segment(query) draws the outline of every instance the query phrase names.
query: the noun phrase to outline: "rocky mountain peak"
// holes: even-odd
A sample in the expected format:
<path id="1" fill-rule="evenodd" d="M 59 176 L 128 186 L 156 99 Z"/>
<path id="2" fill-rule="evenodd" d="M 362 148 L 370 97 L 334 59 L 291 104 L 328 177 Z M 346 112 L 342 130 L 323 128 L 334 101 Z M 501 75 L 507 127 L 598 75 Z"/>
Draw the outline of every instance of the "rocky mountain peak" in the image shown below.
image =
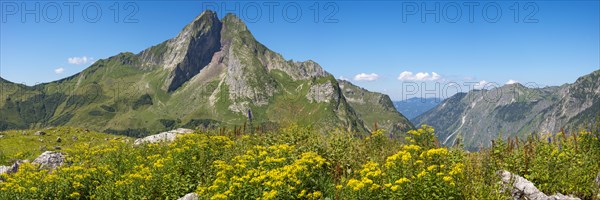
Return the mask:
<path id="1" fill-rule="evenodd" d="M 70 125 L 89 124 L 95 128 L 111 133 L 138 135 L 180 127 L 194 128 L 200 126 L 240 125 L 246 122 L 251 111 L 254 123 L 272 125 L 295 123 L 311 124 L 327 129 L 341 127 L 362 132 L 373 129 L 374 124 L 387 130 L 397 132 L 406 130 L 413 125 L 392 107 L 389 97 L 362 89 L 348 83 L 343 86 L 351 92 L 343 92 L 337 80 L 317 63 L 311 60 L 300 62 L 286 59 L 280 54 L 271 50 L 256 40 L 242 20 L 231 13 L 220 20 L 214 11 L 206 11 L 196 17 L 174 37 L 137 54 L 125 53 L 100 60 L 82 72 L 69 78 L 41 85 L 38 91 L 31 88 L 33 95 L 48 87 L 58 91 L 53 96 L 40 94 L 42 101 L 35 96 L 14 105 L 0 97 L 0 111 L 16 114 L 0 116 L 0 129 L 28 127 L 32 124 Z M 113 98 L 96 98 L 95 94 L 86 92 L 91 85 L 99 91 L 109 91 L 117 81 L 128 82 L 127 86 Z M 71 98 L 66 95 L 73 92 L 71 88 L 75 88 L 79 96 Z M 51 106 L 40 102 L 52 102 Z M 346 101 L 346 97 L 354 101 Z"/>
<path id="2" fill-rule="evenodd" d="M 169 70 L 170 73 L 164 82 L 163 89 L 169 92 L 174 91 L 197 74 L 211 61 L 213 54 L 221 49 L 221 32 L 222 24 L 214 11 L 207 10 L 195 18 L 192 22 L 185 26 L 181 32 L 175 37 L 160 44 L 147 49 L 140 53 L 145 66 L 157 66 Z"/>
<path id="3" fill-rule="evenodd" d="M 248 31 L 248 29 L 244 22 L 239 17 L 232 13 L 229 13 L 225 15 L 225 16 L 222 20 L 222 22 L 226 24 L 231 26 L 235 26 L 236 30 L 241 31 Z"/>

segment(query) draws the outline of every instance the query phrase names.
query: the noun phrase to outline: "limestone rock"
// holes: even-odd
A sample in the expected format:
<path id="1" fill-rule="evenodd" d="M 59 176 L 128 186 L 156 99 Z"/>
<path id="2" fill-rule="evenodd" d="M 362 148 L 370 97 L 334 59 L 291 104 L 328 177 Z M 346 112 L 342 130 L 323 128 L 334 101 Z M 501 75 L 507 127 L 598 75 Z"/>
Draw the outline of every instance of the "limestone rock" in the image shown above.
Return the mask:
<path id="1" fill-rule="evenodd" d="M 194 193 L 189 193 L 184 196 L 178 199 L 179 200 L 198 200 L 199 197 L 198 194 Z"/>
<path id="2" fill-rule="evenodd" d="M 0 174 L 8 174 L 15 173 L 17 172 L 19 167 L 25 161 L 17 160 L 13 165 L 9 166 L 0 166 Z"/>
<path id="3" fill-rule="evenodd" d="M 65 156 L 61 153 L 60 152 L 46 151 L 36 158 L 32 163 L 40 164 L 40 168 L 53 169 L 57 168 L 59 166 L 63 165 L 65 161 Z"/>
<path id="4" fill-rule="evenodd" d="M 316 102 L 320 103 L 325 102 L 327 103 L 331 101 L 331 100 L 338 101 L 337 96 L 333 94 L 335 94 L 335 90 L 331 82 L 326 82 L 328 83 L 312 85 L 306 96 L 307 99 L 312 102 Z"/>
<path id="5" fill-rule="evenodd" d="M 559 193 L 555 195 L 549 196 L 538 190 L 533 183 L 522 177 L 511 173 L 502 169 L 501 171 L 496 172 L 501 178 L 503 186 L 507 188 L 507 185 L 511 185 L 513 187 L 510 187 L 512 197 L 516 200 L 520 199 L 539 200 L 579 200 L 579 198 L 572 197 L 563 195 Z"/>
<path id="6" fill-rule="evenodd" d="M 33 134 L 37 136 L 46 135 L 46 133 L 42 131 L 37 131 Z"/>
<path id="7" fill-rule="evenodd" d="M 184 134 L 191 133 L 194 131 L 190 129 L 181 128 L 177 129 L 149 136 L 143 138 L 137 139 L 134 141 L 134 145 L 139 145 L 145 143 L 155 143 L 165 141 L 171 142 L 169 141 L 174 141 L 177 135 L 180 134 Z"/>
<path id="8" fill-rule="evenodd" d="M 599 189 L 600 189 L 600 172 L 599 172 L 596 177 L 595 179 L 595 183 L 596 183 Z M 600 198 L 600 193 L 599 196 Z"/>

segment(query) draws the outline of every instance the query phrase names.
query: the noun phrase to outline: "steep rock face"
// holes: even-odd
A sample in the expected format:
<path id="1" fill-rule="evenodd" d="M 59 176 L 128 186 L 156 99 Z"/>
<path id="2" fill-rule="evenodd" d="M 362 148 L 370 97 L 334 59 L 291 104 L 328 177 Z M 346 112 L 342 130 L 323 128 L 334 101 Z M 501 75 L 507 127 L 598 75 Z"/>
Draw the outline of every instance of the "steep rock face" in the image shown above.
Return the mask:
<path id="1" fill-rule="evenodd" d="M 174 91 L 198 73 L 210 62 L 214 53 L 220 50 L 221 46 L 220 40 L 221 24 L 215 12 L 209 11 L 205 11 L 181 31 L 178 36 L 163 43 L 155 47 L 146 50 L 140 53 L 141 58 L 146 62 L 142 65 L 158 65 L 171 71 L 165 81 L 164 89 L 170 92 Z"/>
<path id="2" fill-rule="evenodd" d="M 561 87 L 557 93 L 558 102 L 548 107 L 544 114 L 540 127 L 542 132 L 556 132 L 563 128 L 578 128 L 575 126 L 587 123 L 591 123 L 598 113 L 600 113 L 600 69 L 590 74 L 579 78 L 578 78 L 575 83 Z"/>
<path id="3" fill-rule="evenodd" d="M 337 102 L 339 101 L 338 96 L 334 95 L 335 91 L 335 89 L 331 83 L 332 82 L 327 82 L 323 84 L 319 84 L 311 85 L 309 91 L 306 95 L 306 98 L 311 102 L 328 103 L 331 101 Z"/>
<path id="4" fill-rule="evenodd" d="M 395 109 L 391 100 L 388 95 L 369 91 L 354 85 L 348 81 L 338 80 L 343 93 L 347 100 L 364 122 L 366 127 L 371 130 L 375 129 L 375 124 L 381 128 L 391 131 L 396 132 L 398 131 L 403 132 L 414 128 L 407 118 L 405 117 Z"/>
<path id="5" fill-rule="evenodd" d="M 459 93 L 443 101 L 436 107 L 414 119 L 415 123 L 432 125 L 436 130 L 436 135 L 444 145 L 453 145 L 460 136 L 464 142 L 466 148 L 475 150 L 481 147 L 487 147 L 491 145 L 491 141 L 501 135 L 504 139 L 508 137 L 522 137 L 532 134 L 552 134 L 559 132 L 562 128 L 573 129 L 592 121 L 600 109 L 600 70 L 579 78 L 574 84 L 568 84 L 558 87 L 536 88 L 528 88 L 520 84 L 512 84 L 489 90 L 474 90 L 467 93 Z"/>

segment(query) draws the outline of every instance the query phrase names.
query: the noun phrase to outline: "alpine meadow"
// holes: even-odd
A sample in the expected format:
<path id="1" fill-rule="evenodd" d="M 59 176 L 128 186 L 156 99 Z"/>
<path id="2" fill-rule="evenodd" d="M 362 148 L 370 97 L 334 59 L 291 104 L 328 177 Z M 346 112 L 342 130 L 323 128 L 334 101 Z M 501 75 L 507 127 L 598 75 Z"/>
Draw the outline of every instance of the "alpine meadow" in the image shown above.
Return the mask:
<path id="1" fill-rule="evenodd" d="M 218 4 L 203 3 L 217 9 L 204 9 L 186 25 L 175 36 L 135 53 L 125 52 L 95 60 L 87 57 L 82 60 L 69 59 L 70 65 L 54 70 L 56 78 L 77 64 L 89 62 L 82 70 L 39 84 L 16 83 L 31 72 L 10 70 L 11 57 L 3 54 L 2 70 L 9 69 L 0 79 L 0 199 L 175 199 L 186 200 L 209 199 L 445 199 L 600 200 L 600 57 L 590 57 L 593 67 L 578 71 L 575 66 L 529 74 L 532 81 L 549 80 L 542 86 L 533 86 L 524 79 L 528 69 L 502 68 L 452 68 L 443 66 L 446 58 L 435 50 L 410 43 L 396 48 L 414 52 L 406 56 L 390 56 L 388 47 L 397 45 L 394 39 L 406 41 L 388 31 L 387 17 L 393 13 L 368 11 L 352 13 L 359 18 L 340 18 L 339 23 L 314 22 L 310 25 L 277 22 L 255 23 L 245 14 L 220 12 Z M 401 24 L 401 31 L 422 36 L 408 39 L 442 46 L 446 44 L 433 38 L 451 38 L 442 32 L 422 33 L 407 28 L 456 31 L 451 26 L 478 27 L 468 30 L 487 34 L 488 29 L 479 27 L 508 26 L 504 24 L 447 23 L 446 2 L 394 2 L 378 2 L 383 5 L 398 4 L 398 20 L 417 20 L 416 24 Z M 493 57 L 483 51 L 466 59 L 448 56 L 464 65 L 496 59 L 500 64 L 525 62 L 529 59 L 505 60 L 515 53 L 539 52 L 530 48 L 493 49 Z M 540 24 L 513 23 L 513 7 L 503 6 L 504 18 L 525 32 L 549 27 L 548 4 L 540 2 Z M 315 7 L 304 8 L 306 2 L 297 4 L 305 9 L 303 17 L 313 17 L 311 10 L 338 8 L 342 16 L 345 9 L 365 2 L 315 2 Z M 357 71 L 347 63 L 381 65 L 441 65 L 430 73 L 409 67 L 395 71 L 365 66 Z M 305 35 L 325 45 L 307 49 L 300 43 L 313 43 L 299 39 L 282 45 L 280 32 L 299 32 L 296 36 Z M 467 90 L 453 92 L 446 96 L 427 96 L 434 84 L 442 89 L 469 82 L 477 84 Z M 327 35 L 328 28 L 357 31 L 338 35 L 348 46 L 321 41 L 320 34 Z M 3 21 L 9 21 L 19 12 L 27 18 L 26 9 L 2 1 Z M 514 2 L 521 15 L 515 15 L 514 20 L 522 18 L 535 3 Z M 471 38 L 473 42 L 448 53 L 456 56 L 484 43 Z M 584 55 L 553 56 L 542 52 L 551 63 L 561 59 L 589 59 Z M 442 22 L 431 23 L 429 8 L 441 9 Z M 600 52 L 600 43 L 585 36 L 595 45 L 581 47 L 582 51 Z M 523 82 L 510 80 L 504 84 L 498 84 L 505 74 L 516 77 Z M 264 29 L 265 26 L 303 27 L 291 30 Z M 287 57 L 287 50 L 293 58 L 314 56 L 317 60 L 298 61 Z M 461 76 L 460 72 L 486 77 L 488 81 Z M 23 52 L 7 44 L 1 51 Z M 3 31 L 20 27 L 3 22 Z M 571 82 L 550 79 L 569 75 Z M 136 3 L 115 2 L 126 9 Z M 330 18 L 338 11 L 313 16 Z M 345 54 L 349 60 L 332 67 Z M 86 48 L 107 48 L 105 44 L 95 43 L 99 46 Z M 157 6 L 167 2 L 144 2 Z M 282 55 L 267 46 L 272 43 Z M 123 28 L 122 34 L 137 30 Z M 509 41 L 513 34 L 497 41 Z M 114 23 L 121 27 L 138 25 Z M 600 38 L 597 29 L 590 35 Z M 568 42 L 578 37 L 564 36 Z M 579 2 L 598 6 L 598 2 Z M 2 44 L 11 39 L 3 35 Z M 80 26 L 105 26 L 89 23 Z M 158 34 L 144 29 L 146 35 Z M 547 36 L 537 35 L 544 43 Z M 588 16 L 598 16 L 598 9 Z M 42 62 L 24 59 L 19 62 Z M 319 27 L 324 33 L 312 32 Z M 138 41 L 150 36 L 139 35 Z M 363 23 L 369 17 L 373 24 Z M 392 78 L 388 73 L 401 73 Z M 281 3 L 290 13 L 288 4 Z M 175 18 L 166 16 L 163 22 Z"/>

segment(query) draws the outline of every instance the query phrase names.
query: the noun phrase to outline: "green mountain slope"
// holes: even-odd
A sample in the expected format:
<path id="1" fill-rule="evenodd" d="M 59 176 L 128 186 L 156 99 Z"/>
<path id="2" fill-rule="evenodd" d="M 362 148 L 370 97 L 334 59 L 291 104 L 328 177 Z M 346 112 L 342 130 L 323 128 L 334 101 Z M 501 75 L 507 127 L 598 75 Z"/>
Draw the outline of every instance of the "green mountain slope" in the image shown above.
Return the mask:
<path id="1" fill-rule="evenodd" d="M 105 59 L 99 60 L 80 73 L 64 79 L 31 87 L 11 83 L 2 79 L 2 97 L 0 101 L 0 130 L 62 125 L 84 127 L 112 133 L 139 136 L 178 127 L 197 127 L 242 125 L 251 123 L 255 127 L 261 125 L 275 126 L 283 124 L 294 123 L 325 128 L 340 128 L 362 132 L 368 131 L 364 124 L 372 124 L 374 119 L 400 127 L 390 130 L 401 131 L 412 126 L 400 113 L 375 108 L 386 113 L 369 112 L 348 102 L 337 80 L 313 61 L 298 62 L 284 59 L 281 55 L 270 50 L 256 40 L 242 21 L 231 13 L 220 20 L 213 11 L 205 11 L 197 17 L 175 37 L 136 54 L 124 53 Z M 388 102 L 368 101 L 373 103 L 372 107 L 386 107 Z M 365 90 L 364 94 L 375 94 Z"/>
<path id="2" fill-rule="evenodd" d="M 474 90 L 468 93 L 459 93 L 445 100 L 429 111 L 415 118 L 415 124 L 429 124 L 436 128 L 437 137 L 446 145 L 453 145 L 458 137 L 462 138 L 466 147 L 470 149 L 476 149 L 480 147 L 487 147 L 491 145 L 491 140 L 497 138 L 498 134 L 502 134 L 503 138 L 512 137 L 522 137 L 532 134 L 545 134 L 556 133 L 564 129 L 572 130 L 593 123 L 600 112 L 600 69 L 582 77 L 572 84 L 566 84 L 559 87 L 533 88 L 527 88 L 520 84 L 512 84 L 489 90 Z"/>
<path id="3" fill-rule="evenodd" d="M 366 127 L 370 130 L 373 130 L 375 125 L 386 130 L 406 132 L 406 131 L 414 128 L 406 118 L 396 110 L 389 96 L 384 94 L 369 91 L 354 85 L 347 81 L 342 80 L 338 80 L 343 91 L 343 93 L 349 103 L 355 110 L 364 122 Z"/>

